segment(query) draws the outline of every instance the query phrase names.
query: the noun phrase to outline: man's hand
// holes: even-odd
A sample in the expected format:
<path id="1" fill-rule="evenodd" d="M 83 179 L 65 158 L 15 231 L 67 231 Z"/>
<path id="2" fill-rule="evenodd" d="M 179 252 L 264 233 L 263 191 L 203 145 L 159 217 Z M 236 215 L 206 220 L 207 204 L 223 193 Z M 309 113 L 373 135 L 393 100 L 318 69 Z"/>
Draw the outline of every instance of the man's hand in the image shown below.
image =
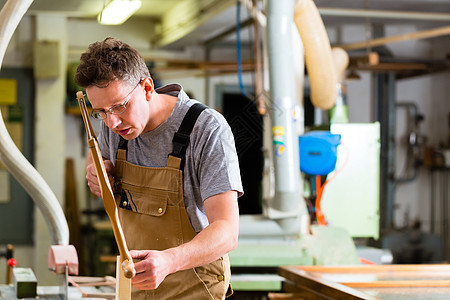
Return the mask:
<path id="1" fill-rule="evenodd" d="M 129 252 L 133 259 L 137 259 L 141 261 L 135 263 L 136 276 L 132 279 L 132 283 L 134 287 L 140 290 L 152 290 L 157 288 L 169 273 L 172 273 L 172 259 L 170 259 L 169 254 L 163 251 L 147 250 L 133 250 Z"/>
<path id="2" fill-rule="evenodd" d="M 91 153 L 89 153 L 86 165 L 86 178 L 88 182 L 88 185 L 92 193 L 96 195 L 97 196 L 101 197 L 101 190 L 99 184 L 95 167 L 91 155 Z M 111 161 L 109 160 L 104 160 L 105 169 L 108 174 L 109 179 L 112 189 L 114 186 L 114 179 L 112 175 L 113 173 L 114 167 Z"/>

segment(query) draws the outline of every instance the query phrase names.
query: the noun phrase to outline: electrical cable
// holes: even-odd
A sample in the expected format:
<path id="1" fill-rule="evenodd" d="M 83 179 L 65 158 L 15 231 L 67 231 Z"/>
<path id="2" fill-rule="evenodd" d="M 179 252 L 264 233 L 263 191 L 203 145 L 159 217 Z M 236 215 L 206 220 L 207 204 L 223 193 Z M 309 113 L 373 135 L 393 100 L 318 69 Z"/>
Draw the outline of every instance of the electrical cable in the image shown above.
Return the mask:
<path id="1" fill-rule="evenodd" d="M 321 198 L 323 190 L 323 189 L 325 185 L 321 186 L 321 175 L 317 175 L 315 176 L 316 182 L 316 198 L 315 209 L 316 217 L 318 224 L 322 226 L 326 226 L 327 222 L 321 208 Z"/>
<path id="2" fill-rule="evenodd" d="M 333 175 L 329 178 L 321 185 L 321 175 L 316 175 L 316 200 L 315 207 L 316 217 L 318 224 L 322 226 L 326 226 L 327 222 L 321 207 L 321 200 L 324 188 L 330 182 L 335 179 L 336 176 L 344 169 L 348 162 L 349 158 L 349 150 L 346 146 L 346 145 L 341 143 L 341 144 L 346 150 L 347 155 L 346 156 L 345 160 L 341 167 L 333 173 Z"/>
<path id="3" fill-rule="evenodd" d="M 375 265 L 376 263 L 367 259 L 363 258 L 364 257 L 360 257 L 358 258 L 361 263 L 367 265 Z"/>

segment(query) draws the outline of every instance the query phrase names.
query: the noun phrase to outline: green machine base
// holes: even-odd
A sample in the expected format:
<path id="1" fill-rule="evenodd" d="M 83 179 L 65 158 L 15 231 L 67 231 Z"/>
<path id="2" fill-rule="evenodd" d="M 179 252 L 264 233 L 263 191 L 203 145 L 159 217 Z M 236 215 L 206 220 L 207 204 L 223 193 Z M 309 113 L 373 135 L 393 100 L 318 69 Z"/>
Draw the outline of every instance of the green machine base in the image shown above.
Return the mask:
<path id="1" fill-rule="evenodd" d="M 360 264 L 355 246 L 352 239 L 346 231 L 339 228 L 331 227 L 311 226 L 311 234 L 303 235 L 296 239 L 290 238 L 276 238 L 272 237 L 268 238 L 261 237 L 255 238 L 240 237 L 237 248 L 229 253 L 232 269 L 231 283 L 235 291 L 280 291 L 281 289 L 283 278 L 277 275 L 277 267 L 291 265 L 349 265 Z"/>

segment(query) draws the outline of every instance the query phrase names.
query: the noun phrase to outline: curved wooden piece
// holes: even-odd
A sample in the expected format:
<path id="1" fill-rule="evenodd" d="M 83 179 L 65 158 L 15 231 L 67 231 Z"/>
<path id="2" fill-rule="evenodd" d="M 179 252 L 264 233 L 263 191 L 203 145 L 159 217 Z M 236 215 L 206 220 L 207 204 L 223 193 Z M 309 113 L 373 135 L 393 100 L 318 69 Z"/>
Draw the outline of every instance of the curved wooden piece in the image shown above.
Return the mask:
<path id="1" fill-rule="evenodd" d="M 126 278 L 132 278 L 136 274 L 133 261 L 129 253 L 121 225 L 119 220 L 118 211 L 108 176 L 105 167 L 99 146 L 94 132 L 91 125 L 83 93 L 81 91 L 76 93 L 79 104 L 81 110 L 81 114 L 87 131 L 88 143 L 96 171 L 101 191 L 101 193 L 105 209 L 111 222 L 115 238 L 119 249 L 123 271 Z"/>

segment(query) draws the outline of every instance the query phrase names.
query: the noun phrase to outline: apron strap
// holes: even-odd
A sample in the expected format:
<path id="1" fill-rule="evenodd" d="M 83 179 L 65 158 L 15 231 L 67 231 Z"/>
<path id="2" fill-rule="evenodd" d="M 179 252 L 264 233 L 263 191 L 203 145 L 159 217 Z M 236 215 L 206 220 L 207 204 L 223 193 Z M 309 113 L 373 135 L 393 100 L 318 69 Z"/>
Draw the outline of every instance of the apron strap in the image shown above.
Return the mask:
<path id="1" fill-rule="evenodd" d="M 127 159 L 127 150 L 128 140 L 125 140 L 121 135 L 120 138 L 120 142 L 119 140 L 118 150 L 116 155 L 116 159 L 121 159 L 126 161 Z"/>
<path id="2" fill-rule="evenodd" d="M 197 119 L 203 110 L 207 108 L 207 106 L 200 103 L 196 103 L 190 107 L 183 120 L 178 130 L 175 134 L 172 141 L 173 143 L 173 151 L 169 155 L 169 159 L 171 155 L 181 159 L 180 169 L 182 170 L 184 167 L 184 161 L 186 150 L 190 140 L 190 135 L 195 124 Z"/>
<path id="3" fill-rule="evenodd" d="M 167 167 L 170 168 L 171 168 L 179 170 L 181 165 L 181 158 L 176 157 L 171 155 L 168 156 Z"/>

